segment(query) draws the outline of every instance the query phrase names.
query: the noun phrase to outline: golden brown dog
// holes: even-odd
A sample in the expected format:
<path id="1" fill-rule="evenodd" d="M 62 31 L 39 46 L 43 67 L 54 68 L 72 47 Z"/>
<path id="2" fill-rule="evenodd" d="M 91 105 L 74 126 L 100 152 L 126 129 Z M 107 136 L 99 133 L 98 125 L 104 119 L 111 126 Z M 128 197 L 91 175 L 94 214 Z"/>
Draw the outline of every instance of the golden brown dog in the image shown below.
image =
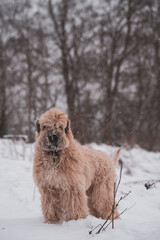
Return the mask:
<path id="1" fill-rule="evenodd" d="M 34 171 L 33 171 L 35 182 L 39 189 L 41 196 L 42 209 L 45 221 L 49 223 L 53 223 L 61 221 L 66 221 L 74 219 L 85 218 L 89 213 L 95 216 L 105 219 L 109 216 L 112 210 L 115 175 L 115 165 L 119 158 L 119 150 L 115 153 L 113 158 L 108 157 L 104 152 L 91 149 L 85 146 L 78 145 L 75 141 L 72 134 L 69 120 L 67 116 L 61 111 L 57 109 L 51 109 L 40 116 L 36 121 L 36 139 L 34 161 Z M 118 215 L 117 210 L 115 210 L 115 215 Z"/>

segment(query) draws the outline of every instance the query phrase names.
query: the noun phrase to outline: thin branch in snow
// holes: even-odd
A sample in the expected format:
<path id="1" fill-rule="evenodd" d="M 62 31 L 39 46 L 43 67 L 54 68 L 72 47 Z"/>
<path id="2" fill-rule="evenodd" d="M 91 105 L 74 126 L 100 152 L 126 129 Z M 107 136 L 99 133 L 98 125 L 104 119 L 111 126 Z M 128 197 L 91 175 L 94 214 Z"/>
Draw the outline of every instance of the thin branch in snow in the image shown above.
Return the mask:
<path id="1" fill-rule="evenodd" d="M 34 202 L 36 189 L 36 184 L 34 187 L 33 196 L 33 200 Z"/>
<path id="2" fill-rule="evenodd" d="M 98 224 L 95 228 L 90 231 L 89 230 L 89 234 L 90 234 L 96 229 L 100 226 L 102 226 L 102 224 Z"/>
<path id="3" fill-rule="evenodd" d="M 149 189 L 154 185 L 159 182 L 160 182 L 160 180 L 159 180 L 152 182 L 153 183 L 148 182 L 144 184 L 145 188 L 148 190 Z"/>
<path id="4" fill-rule="evenodd" d="M 115 204 L 116 190 L 116 182 L 114 182 L 114 196 L 112 210 L 112 230 L 114 227 L 114 216 Z"/>
<path id="5" fill-rule="evenodd" d="M 115 196 L 117 193 L 118 189 L 121 182 L 122 175 L 123 163 L 122 159 L 119 160 L 120 168 L 120 175 L 119 179 L 116 190 L 115 191 Z"/>
<path id="6" fill-rule="evenodd" d="M 127 196 L 132 192 L 130 191 L 127 193 L 122 197 L 121 196 L 117 203 L 115 202 L 117 191 L 118 193 L 118 189 L 121 182 L 122 177 L 122 173 L 123 163 L 121 159 L 120 162 L 120 175 L 119 180 L 116 188 L 116 183 L 114 183 L 114 191 L 113 195 L 114 193 L 113 204 L 112 209 L 110 214 L 103 224 L 102 225 L 100 224 L 98 225 L 88 233 L 90 234 L 99 226 L 100 226 L 99 230 L 95 233 L 98 234 L 103 230 L 106 229 L 107 226 L 111 223 L 112 223 L 112 228 L 114 228 L 114 220 L 118 217 L 124 212 L 129 208 L 126 208 L 121 214 L 114 216 L 114 212 L 115 210 L 118 206 L 120 202 L 121 201 L 127 197 Z M 112 216 L 112 219 L 110 223 L 106 226 L 106 225 L 108 221 L 111 216 Z"/>
<path id="7" fill-rule="evenodd" d="M 125 212 L 129 211 L 134 205 L 135 207 L 135 205 L 134 203 L 131 207 L 127 208 L 124 209 L 120 214 L 116 215 L 114 219 L 115 219 L 120 216 Z M 102 231 L 106 230 L 106 228 L 112 223 L 110 222 L 105 226 L 106 227 L 102 229 Z"/>

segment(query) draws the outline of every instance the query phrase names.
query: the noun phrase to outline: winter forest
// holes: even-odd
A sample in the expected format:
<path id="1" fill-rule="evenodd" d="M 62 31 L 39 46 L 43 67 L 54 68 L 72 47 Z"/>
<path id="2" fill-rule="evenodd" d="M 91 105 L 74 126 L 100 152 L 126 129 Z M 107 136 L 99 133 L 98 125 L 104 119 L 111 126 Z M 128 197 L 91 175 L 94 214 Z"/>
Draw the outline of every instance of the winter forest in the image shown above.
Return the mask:
<path id="1" fill-rule="evenodd" d="M 59 108 L 67 112 L 72 124 L 72 129 L 76 139 L 83 143 L 96 142 L 119 146 L 125 144 L 132 146 L 136 144 L 145 149 L 155 151 L 160 150 L 160 113 L 159 109 L 160 99 L 160 2 L 156 0 L 122 0 L 116 1 L 106 0 L 94 1 L 74 0 L 44 1 L 40 0 L 6 1 L 2 0 L 0 4 L 0 137 L 10 134 L 23 134 L 28 136 L 28 142 L 34 142 L 34 124 L 36 117 L 48 109 L 55 107 Z"/>

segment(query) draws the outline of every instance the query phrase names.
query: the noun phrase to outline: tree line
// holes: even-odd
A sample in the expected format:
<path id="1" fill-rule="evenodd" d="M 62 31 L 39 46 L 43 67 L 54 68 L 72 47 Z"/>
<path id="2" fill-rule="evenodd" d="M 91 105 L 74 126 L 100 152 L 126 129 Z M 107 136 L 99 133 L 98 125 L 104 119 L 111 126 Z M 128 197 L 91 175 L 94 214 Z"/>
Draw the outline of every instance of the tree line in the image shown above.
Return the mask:
<path id="1" fill-rule="evenodd" d="M 121 145 L 125 143 L 131 146 L 137 144 L 146 149 L 155 151 L 160 150 L 160 113 L 159 109 L 160 101 L 160 6 L 159 0 L 120 0 L 114 1 L 110 0 L 90 1 L 59 0 L 37 1 L 26 0 L 20 1 L 2 1 L 0 5 L 0 137 L 10 133 L 26 134 L 30 142 L 34 141 L 34 121 L 36 117 L 48 109 L 54 107 L 60 108 L 68 113 L 74 135 L 82 143 L 94 142 Z"/>

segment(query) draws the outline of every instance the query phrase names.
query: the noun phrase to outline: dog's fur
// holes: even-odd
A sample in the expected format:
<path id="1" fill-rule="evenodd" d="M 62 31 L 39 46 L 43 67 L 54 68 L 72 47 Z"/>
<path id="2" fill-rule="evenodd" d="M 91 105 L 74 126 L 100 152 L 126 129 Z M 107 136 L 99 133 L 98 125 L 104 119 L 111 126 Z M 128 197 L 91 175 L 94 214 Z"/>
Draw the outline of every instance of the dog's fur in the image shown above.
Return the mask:
<path id="1" fill-rule="evenodd" d="M 91 149 L 86 146 L 78 145 L 75 141 L 72 134 L 70 124 L 67 116 L 61 111 L 57 109 L 51 109 L 43 114 L 37 119 L 36 124 L 37 125 L 36 138 L 34 161 L 34 169 L 33 173 L 36 185 L 38 186 L 41 196 L 42 208 L 45 222 L 52 223 L 62 221 L 66 221 L 74 219 L 84 218 L 89 214 L 106 219 L 110 214 L 112 210 L 115 175 L 115 165 L 119 158 L 120 150 L 116 151 L 113 158 L 108 157 L 104 152 Z M 59 134 L 60 138 L 56 148 L 49 146 L 47 137 L 48 132 Z M 118 215 L 117 209 L 115 209 L 115 216 Z"/>

